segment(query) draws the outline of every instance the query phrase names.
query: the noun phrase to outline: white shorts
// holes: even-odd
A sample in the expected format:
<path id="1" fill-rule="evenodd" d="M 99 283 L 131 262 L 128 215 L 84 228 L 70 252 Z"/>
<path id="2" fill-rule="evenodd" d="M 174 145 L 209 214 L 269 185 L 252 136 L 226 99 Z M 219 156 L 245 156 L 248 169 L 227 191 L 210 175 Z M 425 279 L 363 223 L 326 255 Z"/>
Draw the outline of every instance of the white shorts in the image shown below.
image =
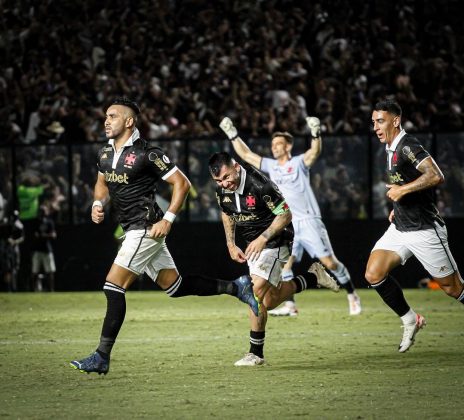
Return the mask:
<path id="1" fill-rule="evenodd" d="M 32 258 L 32 274 L 38 274 L 43 266 L 43 268 L 45 273 L 55 273 L 56 269 L 53 252 L 44 252 L 34 251 Z"/>
<path id="2" fill-rule="evenodd" d="M 153 281 L 156 281 L 159 271 L 163 269 L 176 269 L 175 264 L 165 243 L 165 238 L 151 239 L 146 230 L 132 230 L 127 232 L 116 257 L 114 263 L 131 271 L 139 275 L 145 272 Z"/>
<path id="3" fill-rule="evenodd" d="M 278 248 L 264 248 L 259 257 L 256 261 L 248 261 L 250 275 L 256 275 L 266 280 L 273 285 L 277 286 L 281 280 L 281 275 L 282 267 L 289 257 L 289 250 L 287 246 L 283 246 Z"/>
<path id="4" fill-rule="evenodd" d="M 443 278 L 457 271 L 457 266 L 449 248 L 447 231 L 446 226 L 441 226 L 436 222 L 434 228 L 416 231 L 404 232 L 397 230 L 395 224 L 392 223 L 384 234 L 377 242 L 372 250 L 386 250 L 395 252 L 400 256 L 402 265 L 413 255 L 417 258 L 422 265 L 429 273 L 433 278 Z"/>
<path id="5" fill-rule="evenodd" d="M 308 218 L 299 220 L 293 222 L 294 232 L 295 232 L 292 253 L 297 261 L 301 261 L 304 249 L 312 258 L 319 258 L 333 255 L 333 249 L 325 226 L 321 219 L 317 218 Z"/>

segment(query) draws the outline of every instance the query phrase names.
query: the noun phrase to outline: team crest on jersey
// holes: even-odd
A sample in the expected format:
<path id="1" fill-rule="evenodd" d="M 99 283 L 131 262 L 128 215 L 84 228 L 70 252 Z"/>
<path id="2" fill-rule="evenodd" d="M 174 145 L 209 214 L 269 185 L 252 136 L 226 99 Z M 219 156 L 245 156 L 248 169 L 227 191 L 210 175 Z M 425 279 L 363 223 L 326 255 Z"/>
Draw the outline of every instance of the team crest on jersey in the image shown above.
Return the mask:
<path id="1" fill-rule="evenodd" d="M 223 203 L 230 203 L 233 201 L 227 196 L 225 196 L 223 200 Z"/>
<path id="2" fill-rule="evenodd" d="M 254 208 L 256 204 L 256 198 L 250 194 L 246 197 L 245 202 L 248 208 Z"/>
<path id="3" fill-rule="evenodd" d="M 415 163 L 417 159 L 413 152 L 411 150 L 409 146 L 405 146 L 402 150 L 403 154 L 412 162 L 410 163 Z"/>
<path id="4" fill-rule="evenodd" d="M 137 157 L 134 153 L 131 152 L 131 153 L 126 156 L 124 161 L 125 167 L 130 168 L 134 165 Z"/>
<path id="5" fill-rule="evenodd" d="M 292 168 L 291 166 L 287 168 L 287 173 L 292 173 L 293 171 L 293 166 Z"/>
<path id="6" fill-rule="evenodd" d="M 393 154 L 392 160 L 392 164 L 395 166 L 397 165 L 397 161 L 398 157 L 397 158 L 397 154 L 396 150 Z"/>

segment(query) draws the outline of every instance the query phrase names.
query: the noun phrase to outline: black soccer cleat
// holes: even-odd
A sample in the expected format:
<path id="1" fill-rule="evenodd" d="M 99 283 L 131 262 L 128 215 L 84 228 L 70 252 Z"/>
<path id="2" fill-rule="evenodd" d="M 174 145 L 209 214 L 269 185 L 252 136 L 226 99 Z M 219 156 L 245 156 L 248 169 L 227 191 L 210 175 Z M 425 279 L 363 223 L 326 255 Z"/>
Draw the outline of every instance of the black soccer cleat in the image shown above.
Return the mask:
<path id="1" fill-rule="evenodd" d="M 108 373 L 109 369 L 110 362 L 110 358 L 106 359 L 101 356 L 98 352 L 93 352 L 90 356 L 79 361 L 75 360 L 75 361 L 70 362 L 70 366 L 84 373 L 85 372 L 89 373 L 94 372 L 105 375 Z"/>

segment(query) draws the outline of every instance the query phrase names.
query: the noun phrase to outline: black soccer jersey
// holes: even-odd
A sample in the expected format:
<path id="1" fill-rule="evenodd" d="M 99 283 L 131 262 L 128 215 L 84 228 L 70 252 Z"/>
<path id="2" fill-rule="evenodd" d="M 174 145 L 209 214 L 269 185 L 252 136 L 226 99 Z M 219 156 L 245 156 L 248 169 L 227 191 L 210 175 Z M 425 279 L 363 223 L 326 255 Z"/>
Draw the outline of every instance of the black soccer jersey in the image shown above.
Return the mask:
<path id="1" fill-rule="evenodd" d="M 434 202 L 434 193 L 433 189 L 426 189 L 424 190 L 410 193 L 401 198 L 398 202 L 393 202 L 394 214 L 394 223 L 399 231 L 413 231 L 432 228 L 435 220 L 443 223 Z M 417 168 L 422 161 L 430 156 L 416 138 L 406 133 L 400 140 L 395 148 L 390 149 L 387 154 L 387 175 L 390 184 L 403 185 L 412 182 L 422 174 Z"/>
<path id="2" fill-rule="evenodd" d="M 156 184 L 159 180 L 167 178 L 178 169 L 164 153 L 160 148 L 149 145 L 147 141 L 134 135 L 135 139 L 128 141 L 119 154 L 116 154 L 112 140 L 99 151 L 97 167 L 100 172 L 104 174 L 112 203 L 118 215 L 118 220 L 125 232 L 126 231 L 148 227 L 162 219 L 163 213 L 155 200 Z"/>
<path id="3" fill-rule="evenodd" d="M 245 240 L 247 244 L 255 239 L 270 226 L 276 215 L 289 210 L 284 198 L 276 185 L 271 181 L 261 172 L 248 166 L 245 171 L 242 165 L 242 181 L 239 188 L 233 192 L 217 186 L 216 193 L 217 201 L 223 212 L 233 219 L 237 227 L 237 233 L 241 235 Z M 285 245 L 289 245 L 293 239 L 293 229 L 291 223 L 281 232 L 266 243 L 266 248 L 274 248 Z M 243 184 L 243 175 L 246 177 Z"/>

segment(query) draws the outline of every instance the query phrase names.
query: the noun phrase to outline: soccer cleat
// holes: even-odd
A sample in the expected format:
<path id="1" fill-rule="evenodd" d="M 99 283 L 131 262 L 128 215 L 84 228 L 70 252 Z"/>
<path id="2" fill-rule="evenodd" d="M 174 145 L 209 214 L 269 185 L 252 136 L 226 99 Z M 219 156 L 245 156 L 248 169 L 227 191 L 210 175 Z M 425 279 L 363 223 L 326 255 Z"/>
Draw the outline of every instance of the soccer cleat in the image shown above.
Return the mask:
<path id="1" fill-rule="evenodd" d="M 257 356 L 252 353 L 246 353 L 244 357 L 236 362 L 235 362 L 234 366 L 254 366 L 266 364 L 264 359 Z"/>
<path id="2" fill-rule="evenodd" d="M 340 288 L 339 284 L 328 274 L 323 265 L 318 262 L 314 262 L 310 267 L 308 271 L 316 276 L 317 280 L 318 287 L 320 288 L 322 287 L 327 288 L 335 292 L 339 292 Z"/>
<path id="3" fill-rule="evenodd" d="M 359 297 L 356 292 L 347 295 L 348 300 L 349 304 L 349 314 L 352 315 L 359 315 L 362 311 L 361 302 Z"/>
<path id="4" fill-rule="evenodd" d="M 306 117 L 306 121 L 309 128 L 311 132 L 311 136 L 314 138 L 319 138 L 321 133 L 320 122 L 319 118 L 315 117 Z"/>
<path id="5" fill-rule="evenodd" d="M 109 372 L 110 358 L 106 359 L 101 356 L 98 352 L 93 352 L 90 356 L 79 361 L 75 360 L 75 361 L 70 362 L 70 366 L 84 373 L 85 372 L 89 373 L 94 372 L 105 375 Z"/>
<path id="6" fill-rule="evenodd" d="M 291 301 L 286 301 L 284 305 L 278 308 L 271 310 L 267 311 L 269 315 L 274 316 L 289 316 L 293 317 L 298 315 L 298 310 L 296 307 L 295 303 Z"/>
<path id="7" fill-rule="evenodd" d="M 416 319 L 414 323 L 403 325 L 402 327 L 404 330 L 402 339 L 398 349 L 399 352 L 404 353 L 414 344 L 416 335 L 419 330 L 426 326 L 426 321 L 424 317 L 420 314 L 416 314 Z"/>
<path id="8" fill-rule="evenodd" d="M 253 292 L 253 284 L 249 275 L 244 275 L 233 281 L 237 286 L 237 298 L 243 302 L 249 305 L 255 315 L 258 317 L 260 312 L 259 303 Z"/>

